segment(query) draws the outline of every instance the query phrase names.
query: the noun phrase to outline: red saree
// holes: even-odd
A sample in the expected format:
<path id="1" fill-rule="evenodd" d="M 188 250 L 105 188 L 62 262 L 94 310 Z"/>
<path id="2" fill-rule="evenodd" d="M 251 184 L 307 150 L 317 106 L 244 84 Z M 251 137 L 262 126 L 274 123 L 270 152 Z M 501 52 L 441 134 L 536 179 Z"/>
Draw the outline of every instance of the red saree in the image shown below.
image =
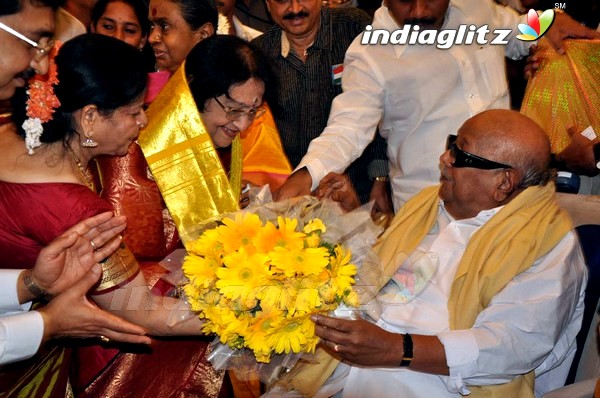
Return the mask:
<path id="1" fill-rule="evenodd" d="M 210 338 L 182 338 L 178 339 L 157 339 L 141 353 L 138 346 L 123 346 L 118 349 L 106 349 L 98 345 L 78 349 L 77 358 L 72 364 L 71 382 L 77 396 L 145 397 L 160 398 L 183 397 L 208 397 L 229 396 L 229 390 L 224 388 L 220 396 L 224 372 L 216 372 L 205 359 L 205 354 Z M 40 249 L 72 225 L 85 218 L 111 209 L 110 205 L 82 185 L 62 183 L 18 184 L 0 181 L 0 215 L 3 221 L 0 225 L 0 254 L 6 268 L 25 268 L 33 266 Z M 14 394 L 30 397 L 62 397 L 65 393 L 70 358 L 64 356 L 59 362 L 50 362 L 49 358 L 37 355 L 33 363 L 37 368 L 22 369 L 17 365 L 0 369 L 0 391 L 10 391 L 15 384 L 25 388 Z M 156 268 L 141 265 L 143 273 L 150 276 L 156 272 Z M 68 355 L 70 350 L 60 351 L 59 355 Z M 39 373 L 45 364 L 47 372 Z"/>

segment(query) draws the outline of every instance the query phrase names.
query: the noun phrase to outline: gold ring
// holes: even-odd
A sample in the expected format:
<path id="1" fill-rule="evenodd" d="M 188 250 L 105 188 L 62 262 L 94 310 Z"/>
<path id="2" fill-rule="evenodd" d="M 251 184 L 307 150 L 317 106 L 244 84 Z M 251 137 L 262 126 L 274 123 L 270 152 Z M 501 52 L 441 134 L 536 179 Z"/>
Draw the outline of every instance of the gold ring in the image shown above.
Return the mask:
<path id="1" fill-rule="evenodd" d="M 94 240 L 90 240 L 91 245 L 93 248 L 95 252 L 97 249 L 97 248 L 94 242 L 92 241 Z"/>
<path id="2" fill-rule="evenodd" d="M 98 338 L 104 343 L 109 343 L 111 341 L 110 338 L 107 337 L 103 335 L 99 335 Z"/>
<path id="3" fill-rule="evenodd" d="M 338 352 L 339 352 L 339 350 L 340 346 L 337 344 L 335 344 L 333 348 L 333 351 Z"/>

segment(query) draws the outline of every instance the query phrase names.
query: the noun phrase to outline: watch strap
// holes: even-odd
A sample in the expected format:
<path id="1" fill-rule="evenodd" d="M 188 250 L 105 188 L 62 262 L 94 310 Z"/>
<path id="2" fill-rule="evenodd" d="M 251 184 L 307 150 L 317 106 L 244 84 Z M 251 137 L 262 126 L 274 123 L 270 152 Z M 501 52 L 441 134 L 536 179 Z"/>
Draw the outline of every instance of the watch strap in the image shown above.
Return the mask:
<path id="1" fill-rule="evenodd" d="M 44 301 L 48 302 L 54 297 L 42 288 L 33 280 L 32 275 L 32 270 L 28 269 L 23 272 L 23 281 L 28 291 L 34 296 L 38 299 Z"/>
<path id="2" fill-rule="evenodd" d="M 413 358 L 413 345 L 412 336 L 407 333 L 403 335 L 403 356 L 399 366 L 402 367 L 408 367 L 410 364 Z"/>
<path id="3" fill-rule="evenodd" d="M 599 170 L 600 168 L 600 142 L 593 144 L 593 151 L 594 157 L 596 164 L 596 166 Z"/>

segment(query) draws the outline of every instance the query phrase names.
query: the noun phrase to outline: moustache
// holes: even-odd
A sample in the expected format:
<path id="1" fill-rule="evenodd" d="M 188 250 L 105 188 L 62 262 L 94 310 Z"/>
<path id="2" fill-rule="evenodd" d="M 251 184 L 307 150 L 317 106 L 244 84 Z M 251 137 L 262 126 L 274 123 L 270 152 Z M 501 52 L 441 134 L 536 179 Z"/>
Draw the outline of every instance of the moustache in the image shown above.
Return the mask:
<path id="1" fill-rule="evenodd" d="M 417 25 L 421 27 L 428 27 L 432 26 L 436 23 L 436 19 L 434 18 L 416 18 L 412 19 L 407 19 L 403 22 L 406 24 L 415 25 Z"/>
<path id="2" fill-rule="evenodd" d="M 310 15 L 305 11 L 301 11 L 297 13 L 290 13 L 286 14 L 283 18 L 284 20 L 289 19 L 302 18 L 307 17 Z"/>

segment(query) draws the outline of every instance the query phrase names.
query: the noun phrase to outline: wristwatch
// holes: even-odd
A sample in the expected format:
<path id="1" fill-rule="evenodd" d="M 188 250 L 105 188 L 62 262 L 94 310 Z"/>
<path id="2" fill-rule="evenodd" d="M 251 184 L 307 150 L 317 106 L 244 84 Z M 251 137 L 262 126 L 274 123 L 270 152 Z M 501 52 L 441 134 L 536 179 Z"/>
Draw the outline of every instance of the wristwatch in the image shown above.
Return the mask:
<path id="1" fill-rule="evenodd" d="M 600 169 L 600 141 L 599 143 L 595 143 L 593 147 L 594 159 L 596 163 L 596 168 L 599 169 Z"/>
<path id="2" fill-rule="evenodd" d="M 53 296 L 42 288 L 33 280 L 32 275 L 32 270 L 28 269 L 23 272 L 23 281 L 27 289 L 33 296 L 42 301 L 47 302 L 52 301 Z"/>
<path id="3" fill-rule="evenodd" d="M 403 335 L 403 356 L 399 366 L 402 367 L 408 367 L 410 364 L 413 358 L 413 345 L 412 336 L 407 333 Z"/>

